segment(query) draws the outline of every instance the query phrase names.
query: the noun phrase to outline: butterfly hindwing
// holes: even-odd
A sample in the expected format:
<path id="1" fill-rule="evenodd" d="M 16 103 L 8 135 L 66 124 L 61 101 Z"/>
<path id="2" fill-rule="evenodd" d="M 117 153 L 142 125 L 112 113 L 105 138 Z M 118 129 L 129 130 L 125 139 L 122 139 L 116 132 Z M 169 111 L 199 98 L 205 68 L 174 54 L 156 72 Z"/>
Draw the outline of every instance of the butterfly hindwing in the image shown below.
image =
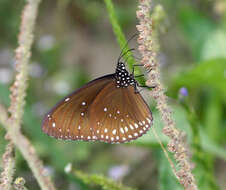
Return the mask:
<path id="1" fill-rule="evenodd" d="M 152 116 L 149 108 L 143 99 L 140 93 L 135 93 L 134 87 L 130 86 L 126 88 L 118 88 L 113 81 L 103 88 L 99 94 L 96 97 L 90 108 L 89 112 L 90 118 L 90 124 L 93 128 L 95 132 L 94 137 L 99 140 L 109 143 L 117 143 L 127 142 L 135 139 L 141 136 L 147 132 L 152 123 Z"/>

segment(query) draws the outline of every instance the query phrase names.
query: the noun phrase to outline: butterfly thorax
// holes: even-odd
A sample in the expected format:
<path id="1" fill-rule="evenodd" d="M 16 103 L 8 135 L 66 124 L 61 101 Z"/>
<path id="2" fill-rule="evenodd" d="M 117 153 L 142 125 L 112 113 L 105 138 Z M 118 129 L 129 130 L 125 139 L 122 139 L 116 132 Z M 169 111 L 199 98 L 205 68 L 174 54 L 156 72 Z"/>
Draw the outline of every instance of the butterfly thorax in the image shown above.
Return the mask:
<path id="1" fill-rule="evenodd" d="M 115 74 L 116 83 L 116 87 L 121 88 L 119 87 L 125 88 L 129 86 L 130 85 L 134 86 L 136 82 L 133 75 L 128 72 L 125 67 L 125 64 L 121 62 L 120 61 L 117 65 L 117 66 Z"/>

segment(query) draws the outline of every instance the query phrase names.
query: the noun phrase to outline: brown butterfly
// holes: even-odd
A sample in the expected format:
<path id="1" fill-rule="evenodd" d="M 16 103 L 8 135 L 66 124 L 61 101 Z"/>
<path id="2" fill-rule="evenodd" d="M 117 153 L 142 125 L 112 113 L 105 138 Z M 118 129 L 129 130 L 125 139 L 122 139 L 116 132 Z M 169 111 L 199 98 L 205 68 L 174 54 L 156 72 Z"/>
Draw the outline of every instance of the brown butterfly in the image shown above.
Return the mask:
<path id="1" fill-rule="evenodd" d="M 127 71 L 123 62 L 121 62 L 119 57 L 115 73 L 98 78 L 86 84 L 82 87 L 64 98 L 49 111 L 44 118 L 42 126 L 43 132 L 53 137 L 66 140 L 100 141 L 108 143 L 122 143 L 134 140 L 146 133 L 152 124 L 152 114 L 148 106 L 137 89 L 138 84 L 134 76 L 134 72 L 131 74 Z"/>

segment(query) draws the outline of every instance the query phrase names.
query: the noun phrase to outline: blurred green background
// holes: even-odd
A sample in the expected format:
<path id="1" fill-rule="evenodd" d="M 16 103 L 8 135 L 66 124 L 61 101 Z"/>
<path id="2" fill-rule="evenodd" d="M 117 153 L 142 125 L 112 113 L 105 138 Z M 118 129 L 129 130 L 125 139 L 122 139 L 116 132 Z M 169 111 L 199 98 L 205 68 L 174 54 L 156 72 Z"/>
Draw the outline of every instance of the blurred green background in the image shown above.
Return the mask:
<path id="1" fill-rule="evenodd" d="M 88 174 L 101 174 L 125 185 L 139 190 L 178 190 L 183 189 L 176 180 L 158 142 L 150 130 L 148 134 L 131 143 L 119 145 L 110 145 L 101 143 L 70 142 L 53 139 L 42 133 L 41 128 L 42 117 L 54 104 L 67 94 L 91 80 L 100 76 L 114 72 L 120 49 L 108 18 L 108 13 L 103 1 L 99 0 L 59 0 L 55 1 L 47 0 L 41 3 L 35 31 L 35 39 L 33 47 L 29 73 L 30 77 L 22 132 L 31 140 L 44 163 L 48 174 L 52 176 L 58 189 L 65 190 L 78 190 L 101 189 L 98 185 L 87 185 L 80 177 L 65 173 L 64 169 L 67 164 L 71 163 L 74 168 Z M 156 19 L 155 29 L 159 37 L 160 49 L 158 57 L 161 68 L 162 81 L 167 88 L 167 93 L 177 127 L 185 131 L 189 145 L 191 158 L 195 166 L 194 173 L 199 189 L 205 190 L 226 189 L 226 33 L 226 2 L 222 0 L 203 0 L 191 1 L 171 0 L 152 1 L 154 5 L 160 5 L 163 17 Z M 13 81 L 15 70 L 14 50 L 17 46 L 17 39 L 22 9 L 25 4 L 25 0 L 0 0 L 0 103 L 9 106 L 9 88 Z M 114 4 L 117 17 L 127 39 L 135 33 L 137 21 L 136 16 L 137 1 L 126 0 L 122 1 L 114 0 Z M 34 190 L 39 189 L 38 185 L 26 163 L 19 152 L 16 152 L 16 176 L 24 177 L 28 188 Z M 161 132 L 163 126 L 155 106 L 155 102 L 147 98 L 154 116 L 154 125 L 162 141 L 166 143 L 168 139 Z M 0 127 L 0 157 L 5 150 L 4 129 Z M 137 47 L 135 39 L 130 43 L 130 47 Z"/>

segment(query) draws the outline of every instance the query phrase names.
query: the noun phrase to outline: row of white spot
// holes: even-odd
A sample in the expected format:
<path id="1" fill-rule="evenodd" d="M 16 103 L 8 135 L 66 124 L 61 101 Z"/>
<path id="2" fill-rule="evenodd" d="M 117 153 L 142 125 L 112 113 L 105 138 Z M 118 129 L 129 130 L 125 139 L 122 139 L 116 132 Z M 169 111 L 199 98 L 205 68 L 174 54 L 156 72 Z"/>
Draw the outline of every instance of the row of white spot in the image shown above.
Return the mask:
<path id="1" fill-rule="evenodd" d="M 124 128 L 120 127 L 120 131 L 123 135 L 126 132 L 128 132 L 128 128 L 126 125 Z M 143 121 L 138 123 L 140 124 L 139 125 L 141 126 L 145 125 L 145 126 L 144 128 L 143 126 L 143 130 L 147 130 L 145 129 L 149 127 L 149 126 L 147 123 L 146 126 L 145 123 L 147 122 Z M 138 124 L 136 123 L 134 123 L 134 126 L 130 124 L 129 126 L 131 130 L 134 130 L 135 127 L 137 129 L 139 127 Z M 116 135 L 117 131 L 117 129 L 115 129 L 112 131 L 113 135 Z M 54 121 L 52 124 L 53 129 L 54 128 L 56 127 L 56 123 Z M 146 118 L 149 124 L 151 123 L 151 120 L 148 118 Z M 106 127 L 104 130 L 105 134 L 106 132 L 107 134 L 108 130 Z M 82 129 L 81 128 L 80 124 L 78 127 L 78 130 Z M 141 130 L 140 129 L 139 133 L 143 133 L 143 131 Z M 100 131 L 98 129 L 97 131 L 98 135 Z M 49 114 L 48 117 L 49 118 L 51 119 Z M 100 125 L 100 122 L 98 122 L 98 125 Z M 61 132 L 61 129 L 58 130 Z M 89 129 L 92 130 L 92 128 Z M 133 133 L 135 134 L 137 133 Z M 136 136 L 138 135 L 134 135 Z"/>
<path id="2" fill-rule="evenodd" d="M 139 125 L 143 126 L 144 124 L 143 130 L 139 130 L 139 133 L 142 134 L 148 129 L 150 124 L 151 124 L 151 120 L 148 118 L 146 118 L 149 124 L 149 125 L 144 123 L 146 123 L 145 121 L 139 122 Z M 102 138 L 100 140 L 104 139 L 104 137 L 107 140 L 111 139 L 109 140 L 113 141 L 116 140 L 120 140 L 120 137 L 119 136 L 113 137 L 109 137 L 109 135 L 106 135 L 106 136 L 102 134 L 100 137 Z M 124 127 L 123 129 L 121 126 L 120 131 L 123 134 L 129 131 L 128 127 Z M 140 135 L 136 132 L 132 135 L 128 135 L 128 138 L 131 139 L 134 137 L 132 136 L 136 137 Z M 97 136 L 93 135 L 95 136 L 88 136 L 87 139 L 90 140 L 96 140 L 97 138 Z M 131 124 L 130 127 L 133 131 L 135 129 L 133 128 L 138 128 L 139 127 L 138 124 L 135 123 L 134 126 L 136 127 L 133 127 Z M 112 129 L 112 134 L 115 135 L 116 135 L 117 131 L 115 128 L 113 131 Z M 128 139 L 126 137 L 122 137 L 122 140 L 125 141 Z M 106 127 L 104 130 L 104 133 L 107 133 L 108 131 L 108 130 Z M 96 130 L 97 134 L 101 133 L 100 132 L 100 130 Z M 83 137 L 81 134 L 80 138 L 83 139 Z M 79 138 L 79 136 L 76 136 L 76 138 Z M 77 128 L 80 129 L 80 126 Z"/>
<path id="3" fill-rule="evenodd" d="M 139 123 L 140 126 L 146 125 L 143 128 L 143 130 L 139 130 L 139 133 L 142 134 L 149 128 L 149 125 L 144 121 L 140 122 Z M 123 134 L 127 132 L 129 130 L 127 126 L 123 127 L 125 128 L 121 127 L 120 128 L 120 132 Z M 134 126 L 130 124 L 129 127 L 132 130 L 137 129 L 139 127 L 137 123 L 134 123 Z M 87 139 L 90 140 L 95 140 L 98 138 L 95 135 L 93 136 L 88 136 Z M 128 136 L 130 139 L 134 137 L 132 136 L 137 137 L 138 135 L 138 133 L 136 132 L 132 135 L 128 135 Z M 121 138 L 118 136 L 115 137 L 111 137 L 110 141 L 118 140 Z M 104 136 L 106 140 L 110 139 L 108 135 L 105 136 L 102 133 L 101 138 L 104 139 Z M 112 132 L 113 135 L 116 135 L 117 133 L 117 129 L 113 129 Z M 81 138 L 81 140 L 85 137 L 82 135 L 80 136 L 76 136 L 76 138 Z M 52 125 L 53 128 L 55 128 L 57 123 L 53 122 Z M 146 119 L 150 125 L 151 124 L 151 120 L 148 118 L 146 118 Z M 73 138 L 69 135 L 70 136 L 65 136 L 64 138 L 69 139 Z M 125 141 L 127 140 L 126 137 L 122 137 L 122 140 Z M 107 133 L 108 131 L 107 127 L 106 129 L 105 127 L 104 132 Z M 69 101 L 70 99 L 71 98 L 66 98 L 65 101 Z M 83 107 L 85 104 L 86 106 L 86 102 L 82 102 Z M 49 115 L 46 116 L 51 120 L 51 116 Z M 82 129 L 81 128 L 81 126 L 78 126 L 78 130 Z M 97 134 L 101 133 L 100 132 L 100 130 L 97 130 Z M 104 109 L 105 113 L 107 110 L 106 106 Z M 120 114 L 120 112 L 118 109 L 117 114 Z M 84 114 L 82 111 L 81 116 L 84 116 Z M 112 117 L 111 113 L 110 115 L 109 113 L 109 117 Z M 60 138 L 63 138 L 63 134 L 62 136 L 61 134 Z M 59 129 L 59 133 L 60 132 L 63 130 Z M 121 119 L 121 122 L 123 122 L 123 119 Z M 69 129 L 67 129 L 67 132 L 69 132 Z M 129 117 L 128 115 L 125 117 Z M 100 125 L 99 121 L 98 124 L 99 125 Z M 92 128 L 89 129 L 92 130 Z M 116 120 L 116 117 L 115 118 Z"/>

